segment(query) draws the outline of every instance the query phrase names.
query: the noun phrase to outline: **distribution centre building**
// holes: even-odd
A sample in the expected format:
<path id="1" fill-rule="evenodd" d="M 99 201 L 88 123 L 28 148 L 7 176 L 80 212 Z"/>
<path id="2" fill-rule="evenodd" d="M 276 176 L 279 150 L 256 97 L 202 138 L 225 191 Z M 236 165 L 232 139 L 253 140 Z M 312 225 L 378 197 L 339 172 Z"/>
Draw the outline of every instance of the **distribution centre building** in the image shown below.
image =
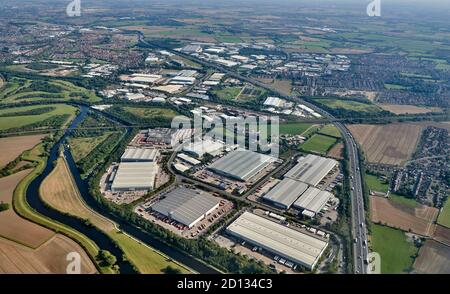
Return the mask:
<path id="1" fill-rule="evenodd" d="M 313 217 L 322 210 L 327 202 L 333 195 L 329 192 L 320 190 L 314 187 L 311 187 L 303 193 L 298 200 L 294 202 L 293 207 L 304 210 L 303 214 L 307 216 Z"/>
<path id="2" fill-rule="evenodd" d="M 263 199 L 270 202 L 274 205 L 283 209 L 289 209 L 294 202 L 300 197 L 300 195 L 308 189 L 308 185 L 306 184 L 289 178 L 285 178 L 267 193 L 263 197 Z"/>
<path id="3" fill-rule="evenodd" d="M 317 186 L 326 176 L 338 163 L 336 160 L 310 154 L 299 158 L 297 164 L 285 174 L 285 177 L 300 181 L 313 186 Z"/>
<path id="4" fill-rule="evenodd" d="M 295 230 L 285 226 L 249 212 L 245 212 L 227 227 L 227 233 L 260 247 L 272 253 L 312 270 L 325 250 L 328 244 L 327 242 Z"/>
<path id="5" fill-rule="evenodd" d="M 159 151 L 157 149 L 149 148 L 142 148 L 128 147 L 123 154 L 121 158 L 121 162 L 156 162 L 159 155 Z"/>
<path id="6" fill-rule="evenodd" d="M 153 162 L 121 162 L 115 174 L 111 188 L 113 192 L 138 191 L 153 190 L 156 176 L 158 172 L 159 168 L 157 164 Z"/>
<path id="7" fill-rule="evenodd" d="M 271 156 L 266 155 L 247 150 L 242 149 L 238 149 L 231 152 L 209 165 L 209 169 L 217 173 L 243 182 L 248 181 L 255 176 L 262 170 L 278 159 Z"/>
<path id="8" fill-rule="evenodd" d="M 198 222 L 205 218 L 209 214 L 217 208 L 220 204 L 221 199 L 206 192 L 191 189 L 183 187 L 179 187 L 167 193 L 163 199 L 151 206 L 151 209 L 159 213 L 191 228 Z"/>

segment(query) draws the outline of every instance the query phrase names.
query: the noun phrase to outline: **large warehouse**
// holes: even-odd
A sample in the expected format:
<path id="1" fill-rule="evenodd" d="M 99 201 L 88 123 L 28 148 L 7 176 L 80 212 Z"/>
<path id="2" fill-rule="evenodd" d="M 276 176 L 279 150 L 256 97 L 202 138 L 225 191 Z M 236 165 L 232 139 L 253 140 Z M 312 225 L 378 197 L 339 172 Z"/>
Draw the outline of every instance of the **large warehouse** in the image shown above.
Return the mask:
<path id="1" fill-rule="evenodd" d="M 113 192 L 137 191 L 147 190 L 151 190 L 154 188 L 155 178 L 158 172 L 159 168 L 157 164 L 153 162 L 122 162 L 119 166 L 117 171 L 114 177 L 113 182 L 111 188 Z"/>
<path id="2" fill-rule="evenodd" d="M 216 161 L 209 166 L 209 169 L 219 174 L 235 179 L 242 181 L 248 181 L 257 174 L 272 163 L 276 161 L 276 158 L 266 155 L 247 150 L 242 149 L 238 149 L 229 153 Z"/>
<path id="3" fill-rule="evenodd" d="M 227 231 L 230 234 L 262 248 L 272 253 L 287 259 L 293 262 L 312 270 L 327 247 L 328 243 L 285 226 L 249 212 L 244 212 L 241 216 L 228 226 Z"/>
<path id="4" fill-rule="evenodd" d="M 308 184 L 313 186 L 317 186 L 325 177 L 338 163 L 336 160 L 310 154 L 304 157 L 300 157 L 297 164 L 290 170 L 286 173 L 285 177 L 300 181 Z"/>
<path id="5" fill-rule="evenodd" d="M 183 187 L 179 187 L 171 191 L 165 195 L 165 198 L 157 202 L 151 206 L 151 209 L 191 228 L 199 221 L 205 218 L 210 213 L 219 206 L 221 199 L 213 196 L 208 193 Z"/>
<path id="6" fill-rule="evenodd" d="M 327 202 L 333 195 L 326 191 L 322 191 L 313 187 L 311 187 L 302 194 L 298 200 L 294 202 L 293 206 L 296 208 L 305 210 L 303 214 L 312 217 L 314 216 L 322 210 Z"/>
<path id="7" fill-rule="evenodd" d="M 263 196 L 263 199 L 270 202 L 274 205 L 283 209 L 289 209 L 292 204 L 299 198 L 301 194 L 307 190 L 308 186 L 307 184 L 294 180 L 287 178 L 285 178 L 273 188 L 269 192 Z"/>
<path id="8" fill-rule="evenodd" d="M 224 144 L 220 142 L 207 139 L 197 141 L 188 145 L 183 147 L 183 151 L 197 158 L 202 158 L 205 154 L 209 154 L 213 156 L 216 156 L 221 153 L 224 149 Z"/>
<path id="9" fill-rule="evenodd" d="M 159 155 L 159 151 L 157 149 L 149 148 L 140 148 L 128 147 L 123 154 L 121 158 L 121 162 L 156 162 Z"/>

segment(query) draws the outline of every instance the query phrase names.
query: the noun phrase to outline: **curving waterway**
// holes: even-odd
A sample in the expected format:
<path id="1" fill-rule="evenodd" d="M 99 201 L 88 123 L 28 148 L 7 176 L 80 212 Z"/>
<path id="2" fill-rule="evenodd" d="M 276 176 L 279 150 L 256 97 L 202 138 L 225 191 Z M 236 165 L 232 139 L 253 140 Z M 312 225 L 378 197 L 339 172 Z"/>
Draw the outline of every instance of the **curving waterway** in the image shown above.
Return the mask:
<path id="1" fill-rule="evenodd" d="M 219 272 L 196 259 L 181 252 L 158 240 L 135 226 L 124 221 L 101 208 L 89 193 L 88 183 L 88 179 L 83 180 L 80 175 L 72 156 L 70 152 L 64 145 L 66 139 L 70 134 L 71 130 L 75 129 L 85 118 L 90 108 L 83 105 L 79 105 L 80 111 L 69 127 L 59 141 L 52 147 L 43 172 L 30 183 L 26 192 L 26 198 L 30 206 L 39 213 L 73 228 L 82 233 L 92 240 L 102 249 L 107 250 L 117 257 L 117 264 L 119 265 L 121 273 L 136 273 L 128 262 L 123 261 L 123 252 L 115 246 L 111 239 L 105 234 L 98 230 L 92 227 L 86 226 L 83 220 L 61 213 L 56 210 L 49 207 L 42 201 L 39 195 L 39 188 L 43 180 L 50 174 L 53 169 L 53 162 L 59 157 L 61 145 L 63 146 L 66 159 L 70 170 L 74 178 L 81 195 L 88 206 L 105 217 L 117 223 L 121 230 L 125 232 L 129 235 L 158 250 L 170 258 L 179 262 L 189 267 L 197 272 L 209 274 Z M 107 119 L 112 119 L 108 115 Z M 132 131 L 129 128 L 127 132 Z"/>

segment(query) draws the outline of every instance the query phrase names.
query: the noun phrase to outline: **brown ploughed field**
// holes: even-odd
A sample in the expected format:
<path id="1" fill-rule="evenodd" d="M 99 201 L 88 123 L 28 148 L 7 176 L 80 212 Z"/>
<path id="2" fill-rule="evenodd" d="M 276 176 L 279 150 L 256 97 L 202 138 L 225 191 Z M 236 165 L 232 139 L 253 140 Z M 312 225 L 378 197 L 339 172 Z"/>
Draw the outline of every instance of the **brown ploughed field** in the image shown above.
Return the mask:
<path id="1" fill-rule="evenodd" d="M 4 166 L 15 159 L 25 151 L 31 149 L 41 141 L 46 135 L 42 134 L 37 135 L 10 137 L 0 138 L 0 167 Z"/>
<path id="2" fill-rule="evenodd" d="M 370 196 L 371 214 L 371 220 L 376 223 L 380 223 L 406 231 L 408 231 L 425 236 L 432 236 L 435 229 L 435 225 L 434 223 L 437 217 L 439 211 L 438 209 L 420 204 L 415 208 L 403 205 L 398 203 L 394 203 L 383 197 L 374 196 Z"/>

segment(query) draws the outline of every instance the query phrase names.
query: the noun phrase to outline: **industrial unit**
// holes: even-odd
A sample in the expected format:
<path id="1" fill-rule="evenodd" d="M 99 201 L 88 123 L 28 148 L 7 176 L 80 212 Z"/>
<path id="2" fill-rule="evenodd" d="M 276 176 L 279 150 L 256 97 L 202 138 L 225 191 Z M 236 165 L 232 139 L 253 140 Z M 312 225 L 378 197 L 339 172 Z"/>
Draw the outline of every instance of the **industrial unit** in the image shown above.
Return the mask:
<path id="1" fill-rule="evenodd" d="M 155 179 L 158 172 L 159 168 L 157 164 L 153 162 L 122 162 L 119 166 L 115 175 L 113 181 L 111 188 L 112 192 L 117 192 L 151 190 L 154 188 Z"/>
<path id="2" fill-rule="evenodd" d="M 303 193 L 298 200 L 294 202 L 293 207 L 303 210 L 302 214 L 311 217 L 313 217 L 322 210 L 327 202 L 333 195 L 326 191 L 322 191 L 314 187 L 311 187 Z"/>
<path id="3" fill-rule="evenodd" d="M 157 149 L 149 148 L 143 148 L 127 147 L 121 158 L 121 162 L 156 162 L 159 156 L 159 152 Z"/>
<path id="4" fill-rule="evenodd" d="M 216 156 L 221 153 L 224 149 L 224 144 L 220 142 L 207 139 L 197 141 L 188 145 L 183 147 L 183 151 L 197 158 L 202 158 L 205 154 L 209 154 L 213 156 Z"/>
<path id="5" fill-rule="evenodd" d="M 325 177 L 338 163 L 336 160 L 310 154 L 304 157 L 300 157 L 297 164 L 285 174 L 285 177 L 289 178 L 306 183 L 313 186 L 317 186 Z"/>
<path id="6" fill-rule="evenodd" d="M 152 210 L 157 212 L 191 228 L 198 222 L 202 220 L 219 206 L 221 199 L 213 196 L 206 192 L 191 189 L 183 187 L 179 187 L 166 194 L 164 198 L 151 206 Z"/>
<path id="7" fill-rule="evenodd" d="M 208 168 L 213 171 L 219 174 L 235 179 L 242 181 L 248 181 L 269 165 L 277 160 L 276 158 L 266 155 L 247 150 L 242 149 L 238 149 L 229 153 L 223 157 L 214 162 Z"/>
<path id="8" fill-rule="evenodd" d="M 273 188 L 269 192 L 263 196 L 263 199 L 270 202 L 274 205 L 283 209 L 289 209 L 294 202 L 308 189 L 308 185 L 304 183 L 288 178 L 285 178 Z"/>
<path id="9" fill-rule="evenodd" d="M 227 233 L 260 247 L 270 252 L 275 255 L 281 256 L 293 262 L 303 266 L 310 270 L 312 270 L 325 250 L 328 244 L 327 242 L 313 237 L 290 228 L 249 212 L 245 212 L 226 228 Z"/>
<path id="10" fill-rule="evenodd" d="M 199 164 L 202 162 L 198 160 L 183 153 L 178 153 L 177 156 L 177 158 L 179 158 L 184 161 L 194 166 Z"/>

